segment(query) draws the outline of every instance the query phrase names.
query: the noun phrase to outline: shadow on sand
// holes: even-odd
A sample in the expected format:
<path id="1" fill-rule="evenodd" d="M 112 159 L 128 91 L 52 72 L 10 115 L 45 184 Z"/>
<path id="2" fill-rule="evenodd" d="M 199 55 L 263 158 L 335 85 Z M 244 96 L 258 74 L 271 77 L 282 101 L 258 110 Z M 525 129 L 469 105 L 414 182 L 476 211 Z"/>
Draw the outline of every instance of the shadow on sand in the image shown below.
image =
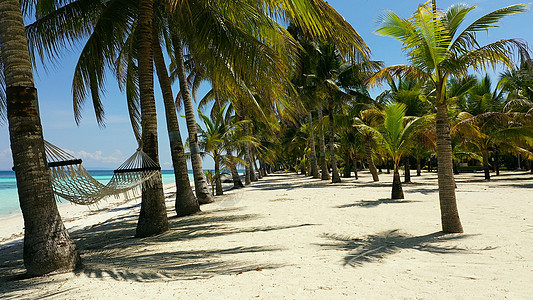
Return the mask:
<path id="1" fill-rule="evenodd" d="M 438 232 L 420 236 L 414 236 L 403 234 L 397 229 L 367 236 L 362 238 L 355 238 L 347 236 L 341 236 L 333 234 L 324 234 L 321 236 L 329 242 L 319 245 L 327 249 L 346 251 L 348 252 L 344 258 L 344 266 L 358 267 L 365 263 L 367 263 L 379 261 L 387 256 L 397 253 L 404 249 L 411 249 L 440 254 L 470 252 L 473 250 L 454 246 L 445 246 L 439 245 L 439 243 L 467 238 L 473 235 L 457 234 L 446 234 Z M 494 249 L 489 247 L 484 249 L 476 249 L 476 251 L 481 250 L 489 250 Z"/>
<path id="2" fill-rule="evenodd" d="M 76 231 L 71 234 L 82 256 L 84 267 L 75 273 L 78 276 L 86 276 L 92 278 L 111 278 L 117 280 L 142 281 L 208 278 L 217 275 L 234 275 L 241 272 L 254 271 L 259 267 L 264 270 L 282 267 L 277 264 L 264 264 L 258 265 L 258 261 L 245 259 L 239 255 L 249 253 L 261 253 L 286 250 L 275 246 L 255 245 L 218 247 L 211 243 L 209 238 L 242 233 L 253 233 L 313 226 L 313 224 L 299 224 L 283 226 L 238 227 L 232 225 L 241 221 L 257 218 L 258 215 L 240 213 L 240 209 L 232 208 L 225 208 L 182 218 L 169 218 L 171 230 L 161 235 L 139 239 L 134 237 L 138 216 L 122 216 L 85 229 Z M 35 296 L 40 286 L 48 283 L 54 278 L 55 282 L 62 279 L 47 276 L 26 280 L 24 276 L 24 269 L 22 259 L 22 243 L 18 241 L 3 245 L 0 249 L 0 288 L 3 298 L 20 297 L 22 293 Z M 183 250 L 183 242 L 201 238 L 206 239 L 204 249 Z M 41 294 L 37 298 L 52 297 L 55 295 Z"/>
<path id="3" fill-rule="evenodd" d="M 336 208 L 340 208 L 361 207 L 365 207 L 369 208 L 372 207 L 376 207 L 382 204 L 401 204 L 419 202 L 421 201 L 406 200 L 400 199 L 399 199 L 381 198 L 383 199 L 373 200 L 363 200 L 359 202 L 347 204 L 336 206 Z"/>

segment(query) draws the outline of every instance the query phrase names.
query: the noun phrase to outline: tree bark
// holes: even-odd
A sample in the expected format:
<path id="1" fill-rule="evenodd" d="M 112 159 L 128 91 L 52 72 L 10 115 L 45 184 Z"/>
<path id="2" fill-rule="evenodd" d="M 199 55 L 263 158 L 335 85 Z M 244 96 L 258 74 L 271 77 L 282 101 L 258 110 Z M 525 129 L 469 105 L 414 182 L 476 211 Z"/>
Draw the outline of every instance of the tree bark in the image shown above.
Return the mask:
<path id="1" fill-rule="evenodd" d="M 490 180 L 490 171 L 489 156 L 489 152 L 487 151 L 483 151 L 482 155 L 483 157 L 483 162 L 484 176 L 485 180 Z"/>
<path id="2" fill-rule="evenodd" d="M 213 197 L 209 192 L 203 170 L 202 161 L 198 144 L 198 137 L 194 110 L 193 105 L 192 97 L 190 93 L 184 64 L 183 48 L 181 43 L 182 42 L 176 39 L 173 43 L 174 43 L 176 58 L 176 67 L 186 117 L 186 122 L 189 135 L 189 141 L 195 189 L 196 196 L 200 204 L 205 204 L 213 202 Z"/>
<path id="3" fill-rule="evenodd" d="M 257 167 L 257 163 L 255 158 L 253 161 L 253 163 L 254 167 L 257 173 L 255 174 L 257 174 L 256 177 L 258 179 L 262 179 L 262 175 L 259 168 Z M 305 168 L 304 171 L 305 173 Z"/>
<path id="4" fill-rule="evenodd" d="M 499 176 L 500 174 L 500 157 L 499 152 L 497 149 L 494 154 L 495 158 L 494 166 L 495 168 L 496 176 Z"/>
<path id="5" fill-rule="evenodd" d="M 340 177 L 337 166 L 337 162 L 335 154 L 334 141 L 335 136 L 334 127 L 334 118 L 333 111 L 330 107 L 329 112 L 329 127 L 330 139 L 329 143 L 331 159 L 332 171 L 332 183 L 337 183 L 341 182 L 341 178 Z"/>
<path id="6" fill-rule="evenodd" d="M 370 172 L 373 178 L 374 183 L 379 181 L 379 178 L 376 166 L 375 166 L 372 155 L 373 155 L 372 146 L 371 148 L 370 142 L 366 141 L 365 142 L 365 153 L 369 169 Z"/>
<path id="7" fill-rule="evenodd" d="M 154 162 L 159 163 L 158 154 L 157 127 L 157 121 L 154 91 L 152 40 L 153 12 L 153 0 L 140 0 L 137 30 L 138 44 L 139 82 L 142 123 L 142 149 Z M 159 234 L 168 230 L 168 222 L 161 177 L 160 173 L 152 185 L 147 184 L 143 185 L 141 207 L 136 233 L 136 237 L 145 237 Z"/>
<path id="8" fill-rule="evenodd" d="M 229 163 L 228 166 L 231 172 L 234 186 L 234 188 L 240 188 L 244 187 L 244 185 L 239 175 L 236 167 L 234 163 Z M 230 154 L 229 152 L 228 154 Z"/>
<path id="9" fill-rule="evenodd" d="M 404 194 L 403 192 L 401 180 L 398 168 L 395 168 L 393 174 L 393 182 L 391 195 L 391 199 L 404 199 Z"/>
<path id="10" fill-rule="evenodd" d="M 409 183 L 411 182 L 410 167 L 410 160 L 408 156 L 405 159 L 405 166 L 404 181 L 405 183 Z"/>
<path id="11" fill-rule="evenodd" d="M 353 161 L 353 166 L 355 179 L 358 179 L 358 166 L 357 162 L 358 160 L 356 156 L 354 156 Z"/>
<path id="12" fill-rule="evenodd" d="M 216 152 L 214 161 L 215 167 L 215 177 L 216 195 L 223 195 L 222 182 L 221 183 L 220 164 L 220 158 L 218 154 Z"/>
<path id="13" fill-rule="evenodd" d="M 58 211 L 53 192 L 50 174 L 45 154 L 42 130 L 38 107 L 37 91 L 34 87 L 32 69 L 27 40 L 19 1 L 15 0 L 0 1 L 0 58 L 3 62 L 6 88 L 7 113 L 12 154 L 16 176 L 19 200 L 24 222 L 24 241 L 23 256 L 27 274 L 31 276 L 37 276 L 52 272 L 69 271 L 81 266 L 81 261 L 79 253 L 64 226 Z"/>
<path id="14" fill-rule="evenodd" d="M 439 198 L 441 215 L 442 231 L 446 233 L 461 233 L 463 230 L 460 220 L 457 207 L 455 191 L 455 182 L 453 173 L 452 158 L 452 149 L 449 124 L 446 102 L 440 99 L 445 95 L 441 95 L 442 86 L 437 84 L 437 109 L 436 122 L 437 144 L 438 174 Z"/>
<path id="15" fill-rule="evenodd" d="M 317 159 L 315 145 L 315 140 L 313 126 L 313 122 L 312 113 L 310 110 L 308 113 L 309 124 L 310 136 L 310 152 L 311 176 L 316 179 L 320 178 L 317 162 Z"/>
<path id="16" fill-rule="evenodd" d="M 416 158 L 417 164 L 417 176 L 421 176 L 421 161 L 420 157 L 418 157 Z"/>
<path id="17" fill-rule="evenodd" d="M 175 210 L 178 216 L 185 216 L 193 214 L 200 211 L 199 203 L 193 193 L 189 178 L 185 154 L 180 131 L 172 89 L 162 50 L 159 41 L 156 30 L 152 30 L 154 34 L 153 39 L 154 60 L 159 82 L 162 92 L 166 118 L 167 130 L 169 136 L 171 157 L 174 171 L 176 187 Z"/>
<path id="18" fill-rule="evenodd" d="M 320 123 L 321 121 L 323 117 L 323 113 L 322 112 L 323 108 L 321 103 L 319 103 L 318 114 L 319 124 L 320 124 L 319 129 L 319 147 L 320 153 L 321 175 L 321 180 L 329 180 L 330 178 L 329 172 L 326 159 L 325 152 L 325 141 L 323 129 L 321 124 Z"/>
<path id="19" fill-rule="evenodd" d="M 350 154 L 349 153 L 345 155 L 345 162 L 344 173 L 343 177 L 346 178 L 350 178 L 351 172 L 351 167 L 352 163 Z"/>

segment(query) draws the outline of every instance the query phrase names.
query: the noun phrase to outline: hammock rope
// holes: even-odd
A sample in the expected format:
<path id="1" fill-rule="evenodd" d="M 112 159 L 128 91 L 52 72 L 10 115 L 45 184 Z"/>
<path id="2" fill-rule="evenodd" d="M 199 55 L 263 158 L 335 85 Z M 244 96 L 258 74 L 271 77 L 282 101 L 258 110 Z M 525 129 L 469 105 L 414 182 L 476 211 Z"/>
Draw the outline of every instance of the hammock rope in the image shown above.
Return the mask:
<path id="1" fill-rule="evenodd" d="M 161 170 L 158 164 L 155 162 L 146 154 L 139 149 L 115 170 L 111 179 L 106 185 L 92 177 L 82 164 L 82 160 L 75 157 L 58 147 L 46 141 L 45 142 L 45 149 L 49 167 L 51 171 L 53 188 L 56 198 L 61 198 L 80 205 L 89 205 L 94 204 L 106 197 L 111 196 L 117 196 L 120 194 L 125 193 L 139 186 L 145 187 L 153 185 L 156 181 L 160 179 Z"/>

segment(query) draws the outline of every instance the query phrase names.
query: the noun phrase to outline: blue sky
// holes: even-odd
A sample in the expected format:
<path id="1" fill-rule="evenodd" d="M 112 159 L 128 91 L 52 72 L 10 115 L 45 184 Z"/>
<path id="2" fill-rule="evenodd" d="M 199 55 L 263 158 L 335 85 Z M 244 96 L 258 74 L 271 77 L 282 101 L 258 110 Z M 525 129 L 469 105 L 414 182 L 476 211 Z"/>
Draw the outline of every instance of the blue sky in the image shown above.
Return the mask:
<path id="1" fill-rule="evenodd" d="M 119 91 L 118 86 L 112 75 L 108 76 L 103 102 L 106 113 L 106 128 L 100 128 L 96 123 L 91 104 L 87 101 L 80 126 L 76 125 L 73 115 L 71 89 L 72 76 L 79 49 L 73 48 L 62 59 L 60 63 L 54 66 L 47 65 L 46 70 L 39 66 L 35 75 L 35 83 L 38 90 L 41 117 L 45 139 L 54 144 L 73 153 L 84 160 L 84 164 L 88 169 L 95 168 L 114 169 L 136 150 L 137 145 L 130 127 L 124 95 Z M 400 42 L 388 37 L 382 37 L 374 34 L 379 16 L 388 10 L 392 10 L 401 16 L 408 17 L 422 1 L 413 0 L 359 0 L 355 1 L 341 0 L 330 0 L 329 3 L 358 31 L 372 51 L 372 59 L 384 61 L 386 65 L 405 63 Z M 506 18 L 499 28 L 493 28 L 488 34 L 480 34 L 479 38 L 484 43 L 504 38 L 521 38 L 533 44 L 533 11 Z M 158 117 L 160 160 L 163 169 L 172 169 L 161 97 L 161 93 L 156 84 L 155 94 L 157 103 Z M 470 13 L 468 23 L 493 10 L 519 2 L 500 0 L 463 1 L 462 2 L 479 7 Z M 9 170 L 12 166 L 7 125 L 0 126 L 0 170 Z M 437 7 L 444 8 L 459 2 L 438 0 Z M 181 118 L 180 127 L 184 141 L 187 136 L 185 120 Z M 212 161 L 205 160 L 204 168 L 213 168 Z M 208 90 L 208 86 L 204 84 L 199 97 Z M 179 90 L 175 85 L 175 91 Z"/>

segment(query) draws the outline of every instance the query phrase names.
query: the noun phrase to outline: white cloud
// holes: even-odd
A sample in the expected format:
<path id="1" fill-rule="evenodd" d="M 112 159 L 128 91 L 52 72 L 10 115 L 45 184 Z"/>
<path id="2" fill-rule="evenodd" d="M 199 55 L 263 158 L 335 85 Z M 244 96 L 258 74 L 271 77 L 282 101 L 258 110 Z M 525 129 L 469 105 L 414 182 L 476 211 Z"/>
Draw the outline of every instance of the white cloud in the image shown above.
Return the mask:
<path id="1" fill-rule="evenodd" d="M 75 152 L 75 156 L 76 156 L 83 159 L 89 159 L 100 162 L 107 163 L 122 163 L 124 159 L 124 156 L 121 151 L 117 149 L 113 154 L 109 155 L 104 155 L 103 151 L 98 150 L 92 153 L 84 151 L 83 150 L 76 153 Z"/>

